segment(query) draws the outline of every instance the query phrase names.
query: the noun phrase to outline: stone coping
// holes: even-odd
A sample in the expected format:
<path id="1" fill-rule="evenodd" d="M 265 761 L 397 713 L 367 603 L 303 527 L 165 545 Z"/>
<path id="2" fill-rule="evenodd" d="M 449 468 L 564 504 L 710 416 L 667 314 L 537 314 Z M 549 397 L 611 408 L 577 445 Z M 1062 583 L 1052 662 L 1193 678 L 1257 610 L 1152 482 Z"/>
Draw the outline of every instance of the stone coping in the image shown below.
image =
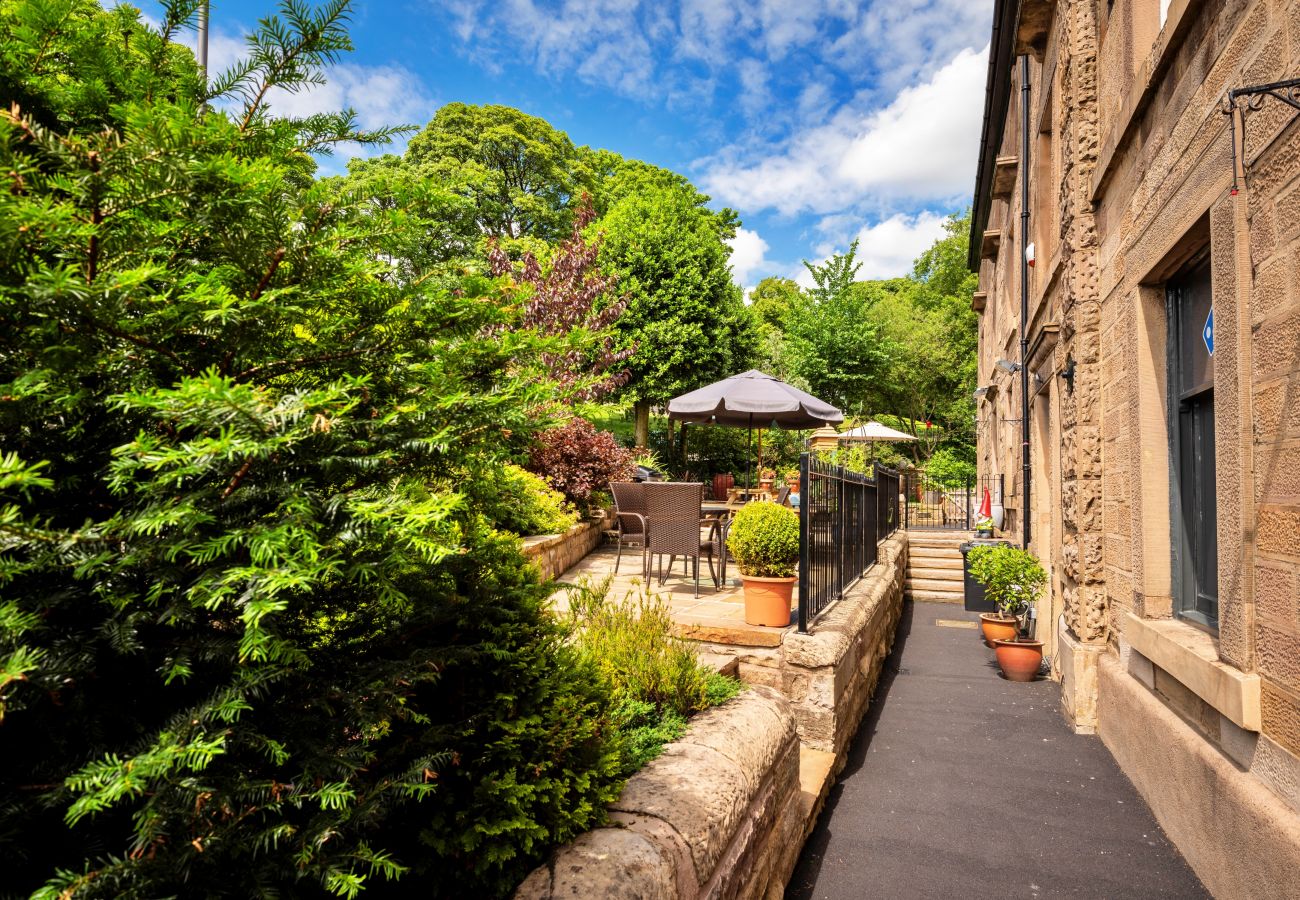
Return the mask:
<path id="1" fill-rule="evenodd" d="M 1186 623 L 1171 619 L 1153 620 L 1140 618 L 1127 612 L 1124 618 L 1124 637 L 1132 649 L 1166 672 L 1239 727 L 1251 731 L 1259 731 L 1261 726 L 1261 687 L 1259 675 L 1243 672 L 1221 661 L 1215 641 L 1210 635 Z"/>
<path id="2" fill-rule="evenodd" d="M 802 841 L 804 796 L 799 784 L 799 745 L 789 702 L 778 692 L 761 686 L 749 688 L 723 705 L 694 716 L 684 737 L 668 745 L 662 754 L 629 779 L 620 798 L 610 806 L 610 825 L 586 833 L 556 852 L 549 863 L 532 872 L 513 895 L 519 900 L 550 900 L 562 897 L 622 897 L 667 898 L 771 896 L 785 885 Z"/>

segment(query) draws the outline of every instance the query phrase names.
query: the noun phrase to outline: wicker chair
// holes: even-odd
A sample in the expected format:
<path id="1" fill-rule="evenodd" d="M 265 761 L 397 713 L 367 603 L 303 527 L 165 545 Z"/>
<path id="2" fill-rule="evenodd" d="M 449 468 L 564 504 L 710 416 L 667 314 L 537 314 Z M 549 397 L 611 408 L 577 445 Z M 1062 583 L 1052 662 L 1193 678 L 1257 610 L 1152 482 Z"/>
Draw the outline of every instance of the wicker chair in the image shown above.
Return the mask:
<path id="1" fill-rule="evenodd" d="M 618 547 L 614 572 L 618 573 L 623 545 L 630 544 L 640 547 L 642 560 L 642 577 L 648 580 L 649 576 L 647 540 L 646 499 L 646 484 L 635 482 L 611 482 L 610 486 L 614 500 L 615 536 Z"/>
<path id="2" fill-rule="evenodd" d="M 660 585 L 667 581 L 662 569 L 662 556 L 667 553 L 670 557 L 668 574 L 670 574 L 677 555 L 694 561 L 695 596 L 699 596 L 699 560 L 701 555 L 707 555 L 710 575 L 716 590 L 720 585 L 713 563 L 717 543 L 713 538 L 703 539 L 700 533 L 703 527 L 715 525 L 712 520 L 702 520 L 701 505 L 703 498 L 703 485 L 698 483 L 669 482 L 645 485 L 645 503 L 648 538 L 648 552 L 660 560 Z"/>

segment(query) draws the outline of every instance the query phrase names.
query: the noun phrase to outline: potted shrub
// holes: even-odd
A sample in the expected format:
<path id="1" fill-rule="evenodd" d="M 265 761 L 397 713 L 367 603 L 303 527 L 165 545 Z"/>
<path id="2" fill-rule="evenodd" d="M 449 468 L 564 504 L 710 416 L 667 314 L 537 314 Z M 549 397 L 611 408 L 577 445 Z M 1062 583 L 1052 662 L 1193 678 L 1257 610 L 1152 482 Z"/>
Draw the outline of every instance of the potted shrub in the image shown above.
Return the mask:
<path id="1" fill-rule="evenodd" d="M 760 490 L 766 491 L 770 492 L 774 483 L 776 475 L 775 470 L 768 468 L 761 470 L 759 485 Z"/>
<path id="2" fill-rule="evenodd" d="M 1019 634 L 1020 617 L 1036 598 L 1047 581 L 1047 574 L 1035 556 L 1027 551 L 1007 546 L 973 548 L 968 555 L 971 575 L 985 587 L 986 594 L 998 607 L 998 614 L 981 613 L 982 629 L 987 643 L 995 648 L 999 665 L 1008 681 L 1032 681 L 1037 676 L 1042 658 L 1042 645 L 1039 641 L 1021 638 Z"/>
<path id="3" fill-rule="evenodd" d="M 745 609 L 744 619 L 748 624 L 784 627 L 789 624 L 796 566 L 800 552 L 799 516 L 792 509 L 770 502 L 749 503 L 739 511 L 730 527 L 727 545 L 742 575 Z"/>

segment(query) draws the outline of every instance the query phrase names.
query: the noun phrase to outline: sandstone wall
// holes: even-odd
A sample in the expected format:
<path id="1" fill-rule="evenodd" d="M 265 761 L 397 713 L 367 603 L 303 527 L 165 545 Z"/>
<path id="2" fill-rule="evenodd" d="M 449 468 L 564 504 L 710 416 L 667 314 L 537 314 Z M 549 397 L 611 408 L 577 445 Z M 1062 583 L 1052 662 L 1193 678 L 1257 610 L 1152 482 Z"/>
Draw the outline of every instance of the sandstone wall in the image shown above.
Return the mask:
<path id="1" fill-rule="evenodd" d="M 746 683 L 773 687 L 790 699 L 803 745 L 842 757 L 869 704 L 885 660 L 892 647 L 903 605 L 903 584 L 907 570 L 907 533 L 901 530 L 879 546 L 878 562 L 857 584 L 814 623 L 809 634 L 787 633 L 780 646 L 768 648 L 702 643 L 701 648 L 713 654 L 738 658 L 738 677 Z"/>
<path id="2" fill-rule="evenodd" d="M 1286 900 L 1300 896 L 1300 821 L 1294 809 L 1264 790 L 1252 775 L 1256 766 L 1269 766 L 1269 745 L 1254 748 L 1243 769 L 1206 742 L 1202 735 L 1123 668 L 1117 655 L 1103 657 L 1097 671 L 1100 683 L 1099 735 L 1152 809 L 1158 821 L 1214 897 L 1224 900 Z"/>
<path id="3" fill-rule="evenodd" d="M 687 734 L 630 779 L 621 797 L 611 807 L 611 825 L 587 833 L 558 851 L 548 864 L 535 870 L 515 893 L 517 900 L 588 897 L 694 900 L 698 898 L 780 898 L 796 862 L 806 831 L 799 784 L 799 742 L 789 701 L 777 691 L 760 686 L 751 688 L 722 706 L 692 718 Z"/>
<path id="4" fill-rule="evenodd" d="M 1208 886 L 1223 896 L 1300 896 L 1294 880 L 1300 847 L 1300 412 L 1300 125 L 1291 106 L 1265 99 L 1246 118 L 1243 163 L 1234 192 L 1231 127 L 1222 107 L 1228 90 L 1300 76 L 1300 0 L 1115 0 L 1057 0 L 1032 51 L 1032 220 L 1035 233 L 1059 220 L 1059 258 L 1040 261 L 1031 283 L 1031 341 L 1047 347 L 1056 324 L 1054 363 L 1076 363 L 1073 390 L 1058 391 L 1049 402 L 1061 431 L 1035 446 L 1052 456 L 1035 467 L 1034 497 L 1051 496 L 1050 470 L 1059 478 L 1060 529 L 1045 546 L 1037 517 L 1034 548 L 1050 564 L 1064 600 L 1056 670 L 1065 680 L 1064 707 L 1077 725 L 1096 728 Z M 1208 632 L 1176 617 L 1171 542 L 1171 446 L 1166 284 L 1190 264 L 1208 257 L 1213 289 L 1218 621 Z M 994 401 L 981 404 L 979 441 L 982 472 L 1016 465 L 1018 434 L 998 420 L 1016 416 L 1017 388 L 990 368 L 1016 338 L 1017 267 L 1018 190 L 1005 202 L 994 200 L 989 227 L 1004 230 L 1002 253 L 981 266 L 981 289 L 989 292 L 980 325 L 980 384 L 1002 380 Z M 1002 135 L 1002 154 L 1017 154 L 1020 122 L 1014 99 Z M 1049 167 L 1040 156 L 1054 147 L 1062 159 Z"/>
<path id="5" fill-rule="evenodd" d="M 603 520 L 596 519 L 578 523 L 563 534 L 532 536 L 523 538 L 523 552 L 526 557 L 534 561 L 543 579 L 557 578 L 599 546 L 603 538 Z"/>

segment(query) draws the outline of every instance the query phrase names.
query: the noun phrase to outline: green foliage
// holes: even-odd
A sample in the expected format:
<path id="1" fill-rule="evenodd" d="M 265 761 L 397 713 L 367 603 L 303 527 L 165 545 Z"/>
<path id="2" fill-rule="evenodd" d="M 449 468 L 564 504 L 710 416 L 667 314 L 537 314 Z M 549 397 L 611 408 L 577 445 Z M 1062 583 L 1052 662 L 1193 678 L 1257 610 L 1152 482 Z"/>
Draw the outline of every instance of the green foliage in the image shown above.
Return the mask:
<path id="1" fill-rule="evenodd" d="M 679 738 L 686 732 L 687 719 L 673 709 L 662 709 L 654 703 L 625 697 L 614 709 L 613 719 L 622 737 L 622 773 L 625 777 L 632 775 L 661 754 L 665 745 Z"/>
<path id="2" fill-rule="evenodd" d="M 659 402 L 748 368 L 757 350 L 757 335 L 738 288 L 731 282 L 726 241 L 734 234 L 735 218 L 729 209 L 717 214 L 704 206 L 704 196 L 682 186 L 656 187 L 649 182 L 644 189 L 621 198 L 592 228 L 604 233 L 600 259 L 606 271 L 616 276 L 619 294 L 627 297 L 628 306 L 614 327 L 619 335 L 618 349 L 633 351 L 626 364 L 631 376 L 622 395 L 639 401 Z"/>
<path id="3" fill-rule="evenodd" d="M 616 698 L 631 698 L 647 701 L 686 716 L 705 707 L 708 669 L 700 665 L 693 646 L 673 634 L 669 608 L 662 598 L 643 587 L 639 592 L 631 592 L 621 600 L 610 598 L 611 580 L 607 578 L 597 582 L 583 581 L 568 591 L 569 610 L 578 630 L 576 642 L 582 656 L 592 662 Z"/>
<path id="4" fill-rule="evenodd" d="M 845 443 L 833 449 L 817 451 L 816 456 L 820 461 L 830 465 L 839 466 L 860 474 L 871 476 L 874 472 L 874 462 L 875 458 L 867 444 L 859 442 Z"/>
<path id="5" fill-rule="evenodd" d="M 123 124 L 121 103 L 150 98 L 176 102 L 196 102 L 203 96 L 203 82 L 192 54 L 171 41 L 199 2 L 170 2 L 161 33 L 140 27 L 138 11 L 124 4 L 105 11 L 98 4 L 81 0 L 46 0 L 42 2 L 0 1 L 0 32 L 7 36 L 0 44 L 0 95 L 6 108 L 16 103 L 23 115 L 44 128 L 90 133 Z"/>
<path id="6" fill-rule="evenodd" d="M 947 220 L 945 234 L 918 258 L 909 277 L 872 281 L 856 281 L 855 246 L 818 266 L 807 264 L 814 277 L 814 288 L 801 294 L 795 286 L 773 278 L 754 289 L 752 310 L 761 323 L 763 364 L 771 373 L 793 380 L 852 415 L 873 416 L 918 438 L 903 447 L 879 450 L 894 463 L 896 453 L 908 453 L 917 464 L 923 462 L 943 443 L 960 452 L 973 448 L 975 410 L 972 398 L 976 373 L 976 314 L 969 308 L 976 277 L 966 270 L 966 252 L 970 223 L 970 211 Z"/>
<path id="7" fill-rule="evenodd" d="M 557 388 L 533 375 L 562 342 L 522 328 L 518 298 L 495 282 L 471 276 L 416 278 L 390 255 L 394 233 L 420 223 L 419 183 L 405 182 L 377 197 L 311 181 L 311 153 L 346 131 L 347 114 L 283 122 L 266 116 L 265 92 L 307 87 L 346 44 L 346 4 L 287 4 L 252 38 L 251 60 L 217 81 L 231 92 L 205 111 L 195 96 L 151 93 L 149 34 L 137 25 L 127 31 L 143 55 L 68 55 L 115 32 L 126 12 L 73 2 L 4 3 L 3 14 L 30 25 L 4 42 L 5 77 L 34 109 L 0 120 L 0 222 L 0 703 L 3 709 L 0 840 L 7 890 L 44 896 L 353 893 L 396 878 L 412 894 L 502 896 L 554 845 L 598 823 L 619 787 L 619 755 L 603 683 L 543 608 L 548 594 L 510 536 L 498 534 L 478 503 L 504 461 L 519 457 L 557 399 Z M 71 120 L 88 109 L 107 110 L 93 128 Z M 196 4 L 175 4 L 166 18 L 184 20 Z M 40 45 L 60 51 L 42 69 Z"/>
<path id="8" fill-rule="evenodd" d="M 501 239 L 530 237 L 552 242 L 564 238 L 572 225 L 573 204 L 584 190 L 590 190 L 592 179 L 580 153 L 567 136 L 543 120 L 506 106 L 450 103 L 440 108 L 424 130 L 410 140 L 406 157 L 419 177 L 432 180 L 472 203 L 476 223 L 485 235 Z"/>
<path id="9" fill-rule="evenodd" d="M 976 466 L 970 456 L 950 447 L 942 447 L 935 452 L 926 463 L 924 470 L 929 479 L 947 488 L 959 488 L 976 477 Z"/>
<path id="10" fill-rule="evenodd" d="M 836 254 L 820 267 L 806 263 L 816 285 L 808 293 L 806 300 L 791 313 L 785 336 L 788 369 L 815 395 L 847 413 L 862 413 L 870 391 L 878 384 L 888 363 L 888 347 L 869 312 L 870 296 L 852 280 L 860 265 L 855 260 L 857 245 L 855 241 L 846 254 Z"/>
<path id="11" fill-rule="evenodd" d="M 1028 551 L 1008 546 L 980 546 L 971 549 L 967 556 L 971 576 L 985 587 L 986 594 L 1004 614 L 1019 615 L 1034 601 L 1047 582 L 1047 573 L 1035 556 Z"/>
<path id="12" fill-rule="evenodd" d="M 487 482 L 491 491 L 490 495 L 482 499 L 485 513 L 500 527 L 519 535 L 555 534 L 566 531 L 578 522 L 579 516 L 561 493 L 555 490 L 542 478 L 514 464 L 504 464 L 494 480 Z"/>
<path id="13" fill-rule="evenodd" d="M 787 507 L 769 502 L 747 503 L 737 514 L 728 534 L 728 547 L 742 574 L 755 577 L 792 577 L 794 573 L 800 550 L 800 526 L 798 513 Z"/>
<path id="14" fill-rule="evenodd" d="M 616 702 L 613 718 L 620 735 L 623 776 L 630 775 L 659 754 L 664 744 L 682 736 L 689 715 L 732 699 L 742 688 L 741 682 L 712 671 L 700 663 L 692 644 L 674 635 L 669 609 L 662 598 L 643 587 L 619 600 L 610 598 L 612 578 L 594 582 L 584 579 L 567 591 L 574 632 L 573 644 L 584 661 L 594 667 Z"/>

